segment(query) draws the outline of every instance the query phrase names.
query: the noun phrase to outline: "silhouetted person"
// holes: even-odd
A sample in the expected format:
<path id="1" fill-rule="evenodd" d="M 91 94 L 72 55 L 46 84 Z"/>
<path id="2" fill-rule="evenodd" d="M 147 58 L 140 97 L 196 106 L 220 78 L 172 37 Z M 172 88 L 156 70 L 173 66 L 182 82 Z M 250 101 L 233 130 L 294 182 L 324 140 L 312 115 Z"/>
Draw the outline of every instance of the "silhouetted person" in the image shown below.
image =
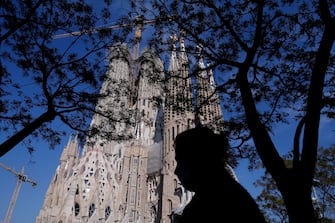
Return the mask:
<path id="1" fill-rule="evenodd" d="M 217 223 L 221 222 L 230 223 L 261 223 L 265 222 L 264 218 L 255 202 L 248 192 L 235 180 L 232 177 L 225 168 L 225 162 L 227 155 L 228 141 L 222 136 L 214 133 L 207 128 L 195 128 L 177 135 L 175 142 L 175 150 L 177 165 L 175 172 L 185 189 L 195 192 L 195 194 L 190 202 L 185 208 L 180 219 L 179 223 L 196 223 L 200 222 L 209 223 L 213 222 Z"/>

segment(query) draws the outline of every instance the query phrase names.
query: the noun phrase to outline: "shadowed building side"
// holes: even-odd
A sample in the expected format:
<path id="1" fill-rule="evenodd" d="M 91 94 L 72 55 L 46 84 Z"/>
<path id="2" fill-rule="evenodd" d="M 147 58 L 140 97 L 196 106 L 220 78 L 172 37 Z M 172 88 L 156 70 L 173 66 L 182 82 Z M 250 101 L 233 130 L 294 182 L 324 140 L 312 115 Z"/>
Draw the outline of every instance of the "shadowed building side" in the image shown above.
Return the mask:
<path id="1" fill-rule="evenodd" d="M 176 166 L 174 148 L 174 140 L 177 134 L 194 127 L 193 96 L 192 94 L 191 81 L 189 69 L 189 62 L 185 51 L 184 40 L 182 36 L 180 39 L 180 52 L 178 56 L 176 44 L 178 41 L 177 35 L 172 35 L 171 39 L 173 43 L 170 61 L 168 69 L 166 105 L 164 117 L 164 151 L 163 156 L 162 185 L 162 218 L 160 222 L 171 222 L 175 212 L 180 212 L 187 203 L 191 197 L 191 193 L 186 191 L 181 187 L 178 179 L 174 172 Z"/>
<path id="2" fill-rule="evenodd" d="M 201 49 L 199 49 L 198 68 L 199 72 L 197 73 L 196 80 L 196 115 L 198 119 L 202 126 L 205 126 L 213 130 L 214 132 L 219 133 L 224 130 L 223 123 L 224 122 L 223 117 L 222 109 L 221 109 L 219 96 L 216 90 L 216 86 L 214 78 L 213 71 L 205 66 L 202 54 L 201 53 Z"/>

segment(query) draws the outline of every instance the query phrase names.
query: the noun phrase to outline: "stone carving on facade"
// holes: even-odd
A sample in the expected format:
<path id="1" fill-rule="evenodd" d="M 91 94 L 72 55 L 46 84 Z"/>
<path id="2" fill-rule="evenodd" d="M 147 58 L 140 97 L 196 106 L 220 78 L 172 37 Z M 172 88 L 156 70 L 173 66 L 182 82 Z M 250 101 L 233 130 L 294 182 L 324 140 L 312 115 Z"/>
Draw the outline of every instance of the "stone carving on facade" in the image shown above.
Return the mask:
<path id="1" fill-rule="evenodd" d="M 136 61 L 131 58 L 130 50 L 124 45 L 118 45 L 111 48 L 109 52 L 109 68 L 106 79 L 101 88 L 101 93 L 105 96 L 97 104 L 96 109 L 118 120 L 128 120 L 131 125 L 124 122 L 112 123 L 103 117 L 96 115 L 92 118 L 91 129 L 100 128 L 105 131 L 105 135 L 97 135 L 88 139 L 81 152 L 76 137 L 71 136 L 68 144 L 64 149 L 60 159 L 60 163 L 46 193 L 44 203 L 36 219 L 36 223 L 82 222 L 89 223 L 103 222 L 107 223 L 124 222 L 138 222 L 145 223 L 172 222 L 173 214 L 179 215 L 193 195 L 181 187 L 174 173 L 175 166 L 173 140 L 177 134 L 187 129 L 194 127 L 194 112 L 192 103 L 195 97 L 192 93 L 188 59 L 185 50 L 184 39 L 180 38 L 178 55 L 177 51 L 178 37 L 173 34 L 172 39 L 173 46 L 167 74 L 164 74 L 164 66 L 159 57 L 152 50 L 146 50 Z M 213 113 L 222 118 L 218 97 L 203 110 L 201 115 L 204 124 L 213 124 L 214 120 Z M 202 81 L 203 89 L 213 90 L 213 74 L 207 82 Z M 132 71 L 135 62 L 138 67 L 138 74 L 134 77 Z M 202 91 L 205 96 L 214 93 Z M 116 140 L 122 136 L 124 140 Z M 199 65 L 204 66 L 202 60 Z"/>

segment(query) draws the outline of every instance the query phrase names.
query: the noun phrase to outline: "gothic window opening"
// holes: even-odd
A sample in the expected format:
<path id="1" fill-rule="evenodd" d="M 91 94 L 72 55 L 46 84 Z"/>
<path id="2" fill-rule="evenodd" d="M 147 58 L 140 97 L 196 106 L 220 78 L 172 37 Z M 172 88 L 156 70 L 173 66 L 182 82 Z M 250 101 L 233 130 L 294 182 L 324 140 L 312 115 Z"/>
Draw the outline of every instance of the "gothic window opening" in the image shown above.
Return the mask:
<path id="1" fill-rule="evenodd" d="M 131 189 L 131 195 L 130 202 L 133 206 L 135 203 L 135 199 L 136 193 L 134 188 Z"/>
<path id="2" fill-rule="evenodd" d="M 88 179 L 84 179 L 84 182 L 86 186 L 90 186 L 90 183 Z"/>
<path id="3" fill-rule="evenodd" d="M 138 165 L 138 158 L 136 157 L 134 157 L 133 162 L 133 169 L 136 169 Z"/>
<path id="4" fill-rule="evenodd" d="M 138 183 L 137 181 L 138 188 L 141 188 L 142 184 L 141 186 L 141 175 L 138 175 Z"/>
<path id="5" fill-rule="evenodd" d="M 140 206 L 141 200 L 140 191 L 136 192 L 138 193 L 137 196 L 138 200 L 137 198 L 137 205 Z"/>
<path id="6" fill-rule="evenodd" d="M 79 216 L 78 215 L 80 211 L 80 205 L 76 202 L 74 206 L 74 212 L 75 216 Z"/>
<path id="7" fill-rule="evenodd" d="M 111 213 L 111 209 L 109 205 L 107 208 L 106 206 L 105 213 L 105 219 L 106 221 L 109 217 Z"/>
<path id="8" fill-rule="evenodd" d="M 89 172 L 90 176 L 92 176 L 94 172 L 94 169 L 92 167 Z"/>
<path id="9" fill-rule="evenodd" d="M 89 207 L 89 214 L 88 212 L 89 216 L 90 217 L 94 214 L 95 210 L 95 205 L 93 202 Z"/>
<path id="10" fill-rule="evenodd" d="M 79 193 L 79 185 L 77 183 L 77 186 L 75 194 L 78 195 Z"/>
<path id="11" fill-rule="evenodd" d="M 104 195 L 103 193 L 100 197 L 99 203 L 100 207 L 103 203 L 104 201 Z"/>
<path id="12" fill-rule="evenodd" d="M 168 133 L 166 134 L 168 134 L 167 141 L 167 151 L 171 150 L 170 149 L 170 129 L 168 129 Z"/>

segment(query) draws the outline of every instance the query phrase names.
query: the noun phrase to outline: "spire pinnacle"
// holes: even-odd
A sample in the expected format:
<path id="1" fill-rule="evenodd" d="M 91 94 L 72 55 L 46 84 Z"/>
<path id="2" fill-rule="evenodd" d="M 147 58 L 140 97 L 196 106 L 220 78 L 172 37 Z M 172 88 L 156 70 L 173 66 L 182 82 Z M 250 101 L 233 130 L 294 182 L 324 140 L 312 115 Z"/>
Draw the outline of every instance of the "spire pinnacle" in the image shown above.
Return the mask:
<path id="1" fill-rule="evenodd" d="M 168 71 L 170 72 L 174 72 L 178 71 L 179 68 L 178 63 L 176 51 L 176 44 L 178 40 L 178 38 L 176 34 L 174 32 L 170 37 L 170 38 L 172 45 L 172 52 L 170 61 Z"/>
<path id="2" fill-rule="evenodd" d="M 180 46 L 181 52 L 185 52 L 185 43 L 184 39 L 185 31 L 181 30 L 180 33 Z"/>
<path id="3" fill-rule="evenodd" d="M 207 78 L 207 73 L 205 69 L 206 67 L 204 63 L 202 52 L 203 47 L 200 45 L 197 46 L 198 52 L 198 69 L 200 70 L 199 75 L 200 76 L 204 78 Z"/>
<path id="4" fill-rule="evenodd" d="M 211 67 L 208 71 L 208 73 L 210 85 L 213 91 L 215 90 L 216 86 L 215 82 L 212 68 Z M 207 64 L 207 67 L 210 67 L 211 65 L 212 64 Z"/>
<path id="5" fill-rule="evenodd" d="M 170 37 L 170 39 L 172 43 L 172 50 L 175 51 L 176 51 L 176 44 L 178 40 L 178 38 L 176 34 L 174 32 Z"/>
<path id="6" fill-rule="evenodd" d="M 203 60 L 202 49 L 203 49 L 201 45 L 199 45 L 197 46 L 198 52 L 198 62 L 199 68 L 205 68 L 204 62 Z"/>
<path id="7" fill-rule="evenodd" d="M 78 139 L 78 133 L 74 135 L 71 132 L 69 138 L 69 139 L 67 144 L 64 149 L 61 155 L 61 156 L 60 160 L 63 161 L 68 160 L 69 157 L 79 157 Z"/>
<path id="8" fill-rule="evenodd" d="M 185 47 L 185 42 L 184 38 L 185 34 L 185 31 L 181 30 L 180 31 L 180 41 L 179 39 L 180 43 L 180 59 L 182 64 L 187 64 L 188 62 L 188 60 Z"/>

